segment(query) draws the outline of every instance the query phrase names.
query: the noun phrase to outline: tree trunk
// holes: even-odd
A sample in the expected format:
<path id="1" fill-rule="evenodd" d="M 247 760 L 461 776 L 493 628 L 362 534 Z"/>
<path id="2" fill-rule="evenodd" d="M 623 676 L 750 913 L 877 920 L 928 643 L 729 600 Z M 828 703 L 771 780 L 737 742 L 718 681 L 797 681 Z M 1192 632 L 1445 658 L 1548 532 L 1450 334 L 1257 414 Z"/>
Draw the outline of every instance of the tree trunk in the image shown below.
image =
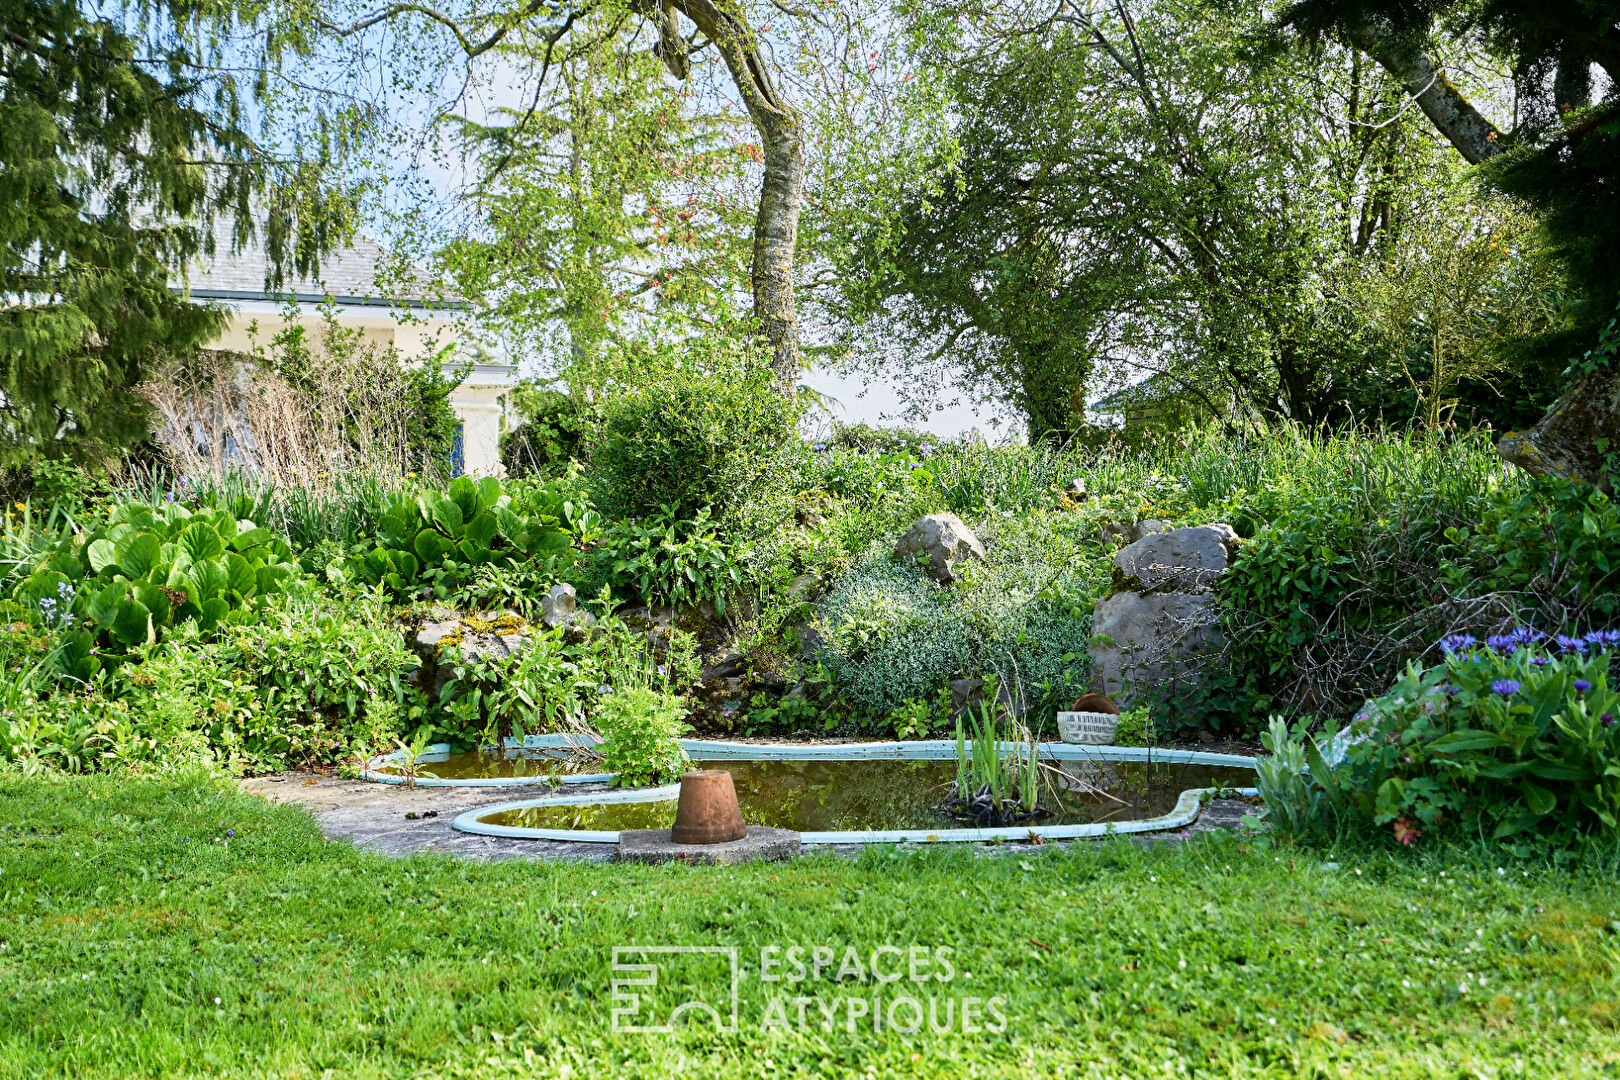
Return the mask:
<path id="1" fill-rule="evenodd" d="M 1370 19 L 1343 26 L 1345 35 L 1352 45 L 1369 55 L 1401 82 L 1440 133 L 1445 136 L 1470 164 L 1477 164 L 1502 151 L 1496 130 L 1438 69 L 1430 56 L 1414 44 L 1398 38 L 1386 27 Z"/>
<path id="2" fill-rule="evenodd" d="M 675 24 L 675 12 L 683 13 L 718 49 L 761 138 L 765 170 L 755 228 L 752 275 L 755 315 L 772 354 L 772 366 L 780 389 L 787 395 L 795 391 L 800 363 L 794 270 L 805 174 L 806 148 L 802 120 L 777 91 L 758 46 L 758 38 L 736 5 L 724 0 L 643 0 L 646 11 L 660 20 L 659 56 L 675 78 L 684 79 L 689 71 L 685 42 Z"/>
<path id="3" fill-rule="evenodd" d="M 1614 495 L 1616 477 L 1610 466 L 1610 455 L 1620 455 L 1620 368 L 1576 379 L 1533 429 L 1507 434 L 1496 444 L 1501 457 L 1536 476 L 1559 476 L 1595 485 Z"/>
<path id="4" fill-rule="evenodd" d="M 781 391 L 792 395 L 797 383 L 800 361 L 794 266 L 805 176 L 806 155 L 803 127 L 798 117 L 790 113 L 783 116 L 772 114 L 754 117 L 764 139 L 765 172 L 755 226 L 752 275 L 754 310 L 772 352 L 772 363 Z"/>

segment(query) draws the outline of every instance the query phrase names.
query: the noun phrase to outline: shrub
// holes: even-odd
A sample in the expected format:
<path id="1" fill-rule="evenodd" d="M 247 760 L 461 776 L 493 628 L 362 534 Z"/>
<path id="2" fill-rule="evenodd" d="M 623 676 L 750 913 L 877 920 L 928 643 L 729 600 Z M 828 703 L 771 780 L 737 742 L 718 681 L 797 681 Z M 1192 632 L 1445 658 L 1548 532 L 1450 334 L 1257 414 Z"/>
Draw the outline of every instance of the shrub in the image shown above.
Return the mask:
<path id="1" fill-rule="evenodd" d="M 1593 632 L 1583 638 L 1563 637 L 1549 650 L 1538 632 L 1523 630 L 1490 638 L 1483 648 L 1465 634 L 1446 639 L 1444 661 L 1426 668 L 1413 664 L 1384 696 L 1368 702 L 1348 727 L 1319 746 L 1297 732 L 1287 739 L 1296 745 L 1274 753 L 1291 761 L 1285 774 L 1299 774 L 1298 757 L 1308 763 L 1311 790 L 1300 792 L 1297 779 L 1286 780 L 1295 790 L 1278 799 L 1285 820 L 1295 827 L 1307 817 L 1322 818 L 1329 807 L 1348 822 L 1392 827 L 1394 838 L 1409 845 L 1430 831 L 1501 839 L 1534 836 L 1557 843 L 1620 832 L 1620 694 L 1609 687 L 1612 657 L 1620 652 L 1620 631 Z M 1285 737 L 1274 729 L 1270 743 L 1277 748 Z"/>
<path id="2" fill-rule="evenodd" d="M 742 583 L 742 571 L 730 548 L 720 540 L 706 510 L 701 510 L 691 519 L 680 518 L 672 504 L 647 518 L 615 522 L 605 530 L 596 555 L 605 564 L 610 584 L 635 587 L 645 603 L 694 604 L 711 599 L 720 613 L 724 614 L 727 596 Z"/>
<path id="3" fill-rule="evenodd" d="M 792 465 L 803 449 L 796 431 L 801 406 L 778 392 L 769 373 L 705 375 L 675 372 L 647 386 L 626 392 L 609 401 L 603 426 L 590 448 L 593 492 L 605 513 L 618 518 L 647 517 L 664 511 L 687 520 L 708 509 L 721 535 L 734 541 L 778 526 L 790 510 Z"/>
<path id="4" fill-rule="evenodd" d="M 169 630 L 191 622 L 206 635 L 224 623 L 239 625 L 255 618 L 265 599 L 282 591 L 283 583 L 299 571 L 285 542 L 249 521 L 239 521 L 228 510 L 189 510 L 177 504 L 157 509 L 137 502 L 115 506 L 107 526 L 66 536 L 17 588 L 15 597 L 39 612 L 46 622 L 60 628 L 81 658 L 90 651 L 90 642 L 127 647 L 153 643 Z M 80 619 L 94 629 L 81 630 Z"/>
<path id="5" fill-rule="evenodd" d="M 515 478 L 544 477 L 566 470 L 572 461 L 583 460 L 588 442 L 601 420 L 601 407 L 563 392 L 541 388 L 525 381 L 513 391 L 514 409 L 524 418 L 519 425 L 501 436 L 500 455 L 508 475 Z"/>
<path id="6" fill-rule="evenodd" d="M 675 779 L 690 766 L 689 758 L 677 739 L 689 729 L 683 720 L 688 709 L 677 697 L 648 688 L 632 687 L 613 691 L 602 698 L 593 717 L 594 726 L 604 741 L 599 748 L 603 756 L 605 768 L 618 774 L 620 786 L 641 786 Z"/>
<path id="7" fill-rule="evenodd" d="M 369 712 L 408 700 L 405 677 L 418 663 L 390 618 L 364 602 L 338 602 L 316 594 L 287 597 L 266 609 L 255 624 L 233 628 L 215 640 L 187 634 L 144 650 L 142 665 L 128 675 L 128 699 L 139 724 L 148 716 L 164 720 L 163 738 L 193 739 L 221 761 L 235 768 L 255 772 L 283 769 L 295 764 L 332 764 L 355 752 L 376 749 L 361 738 Z"/>
<path id="8" fill-rule="evenodd" d="M 962 580 L 949 590 L 940 588 L 915 565 L 892 560 L 888 543 L 875 544 L 862 561 L 835 581 L 812 623 L 820 636 L 817 657 L 850 704 L 877 714 L 903 713 L 908 699 L 928 699 L 956 676 L 991 676 L 1029 706 L 1048 713 L 1090 687 L 1090 662 L 1087 650 L 1093 599 L 1100 585 L 1096 559 L 1083 552 L 1076 522 L 1046 517 L 1009 519 L 984 529 L 989 561 L 964 564 Z M 898 714 L 894 723 L 914 726 Z"/>

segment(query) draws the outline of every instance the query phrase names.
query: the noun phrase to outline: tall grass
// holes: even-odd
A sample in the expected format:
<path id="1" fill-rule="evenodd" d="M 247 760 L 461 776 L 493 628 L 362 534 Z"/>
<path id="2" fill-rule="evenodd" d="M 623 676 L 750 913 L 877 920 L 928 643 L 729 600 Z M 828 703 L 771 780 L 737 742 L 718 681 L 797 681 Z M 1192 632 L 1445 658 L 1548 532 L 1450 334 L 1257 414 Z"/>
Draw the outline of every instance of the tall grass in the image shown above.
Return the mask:
<path id="1" fill-rule="evenodd" d="M 1059 490 L 1078 478 L 1093 498 L 1116 503 L 1181 504 L 1190 510 L 1218 509 L 1267 491 L 1286 488 L 1294 498 L 1330 495 L 1359 499 L 1375 514 L 1415 498 L 1434 502 L 1436 508 L 1460 513 L 1487 490 L 1523 488 L 1528 478 L 1499 458 L 1485 432 L 1320 430 L 1290 425 L 1238 434 L 1214 428 L 1187 429 L 1137 445 L 1109 444 L 1100 448 L 948 445 L 929 461 L 950 511 L 960 514 L 1050 506 Z"/>
<path id="2" fill-rule="evenodd" d="M 307 552 L 325 543 L 347 547 L 374 538 L 380 518 L 394 499 L 416 493 L 419 481 L 409 477 L 382 478 L 373 473 L 359 472 L 332 477 L 319 487 L 280 482 L 270 477 L 233 470 L 216 477 L 205 474 L 199 479 L 178 479 L 163 468 L 128 475 L 114 493 L 114 498 L 158 505 L 168 502 L 229 507 L 238 516 L 283 534 L 296 552 Z"/>

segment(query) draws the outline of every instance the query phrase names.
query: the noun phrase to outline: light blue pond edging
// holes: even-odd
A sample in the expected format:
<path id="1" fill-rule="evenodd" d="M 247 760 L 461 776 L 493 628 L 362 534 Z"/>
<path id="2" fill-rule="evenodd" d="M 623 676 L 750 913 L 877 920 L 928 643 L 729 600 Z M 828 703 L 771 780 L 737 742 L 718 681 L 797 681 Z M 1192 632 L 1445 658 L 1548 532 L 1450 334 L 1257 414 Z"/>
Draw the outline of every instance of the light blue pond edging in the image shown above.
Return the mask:
<path id="1" fill-rule="evenodd" d="M 1197 818 L 1203 795 L 1214 789 L 1183 790 L 1173 810 L 1159 817 L 1113 823 L 975 828 L 830 831 L 801 833 L 801 843 L 809 845 L 916 842 L 970 842 L 1024 839 L 1034 836 L 1044 839 L 1075 839 L 1169 830 L 1188 826 Z M 955 742 L 946 740 L 907 742 L 828 744 L 750 744 L 681 739 L 690 756 L 699 761 L 748 760 L 937 760 L 955 758 Z M 678 797 L 678 784 L 660 788 L 565 795 L 498 803 L 463 813 L 452 821 L 452 827 L 465 833 L 510 838 L 601 843 L 618 843 L 618 831 L 531 828 L 490 824 L 479 819 L 517 810 L 567 805 L 668 801 Z M 1253 757 L 1197 751 L 1044 743 L 1037 745 L 1042 758 L 1059 761 L 1122 761 L 1254 768 Z M 1256 795 L 1255 788 L 1238 788 L 1239 794 Z M 491 780 L 471 782 L 489 786 Z"/>

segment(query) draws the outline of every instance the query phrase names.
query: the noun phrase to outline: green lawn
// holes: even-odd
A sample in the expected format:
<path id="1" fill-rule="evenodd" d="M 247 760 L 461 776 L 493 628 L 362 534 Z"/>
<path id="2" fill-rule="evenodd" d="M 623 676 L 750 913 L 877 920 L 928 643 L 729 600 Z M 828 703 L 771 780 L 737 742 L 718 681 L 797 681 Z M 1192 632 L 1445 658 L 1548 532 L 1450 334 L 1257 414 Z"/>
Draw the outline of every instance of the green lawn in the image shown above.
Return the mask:
<path id="1" fill-rule="evenodd" d="M 986 859 L 961 850 L 870 854 L 856 862 L 827 856 L 733 869 L 471 864 L 434 857 L 392 862 L 325 841 L 300 810 L 271 807 L 218 782 L 93 779 L 0 782 L 0 1076 L 152 1076 L 723 1076 L 818 1075 L 1172 1077 L 1191 1076 L 1570 1077 L 1612 1074 L 1620 1061 L 1620 941 L 1609 928 L 1620 915 L 1620 896 L 1602 875 L 1345 854 L 1337 867 L 1311 851 L 1273 851 L 1231 839 L 1143 850 L 1123 842 L 1061 850 L 1019 847 Z M 664 1035 L 610 1033 L 612 946 L 628 944 L 739 946 L 741 1023 L 730 1035 L 698 1022 Z M 863 969 L 879 947 L 924 947 L 934 982 L 857 980 L 761 981 L 760 947 L 827 945 L 841 966 L 851 945 Z M 1003 999 L 978 1015 L 987 1030 L 1003 1014 L 1005 1031 L 945 1032 L 875 1029 L 860 1007 L 900 996 L 944 1002 Z M 724 958 L 693 957 L 665 971 L 670 980 L 694 979 L 699 997 L 725 999 Z M 881 950 L 878 967 L 892 975 L 902 954 Z M 801 1031 L 793 998 L 812 998 Z"/>

